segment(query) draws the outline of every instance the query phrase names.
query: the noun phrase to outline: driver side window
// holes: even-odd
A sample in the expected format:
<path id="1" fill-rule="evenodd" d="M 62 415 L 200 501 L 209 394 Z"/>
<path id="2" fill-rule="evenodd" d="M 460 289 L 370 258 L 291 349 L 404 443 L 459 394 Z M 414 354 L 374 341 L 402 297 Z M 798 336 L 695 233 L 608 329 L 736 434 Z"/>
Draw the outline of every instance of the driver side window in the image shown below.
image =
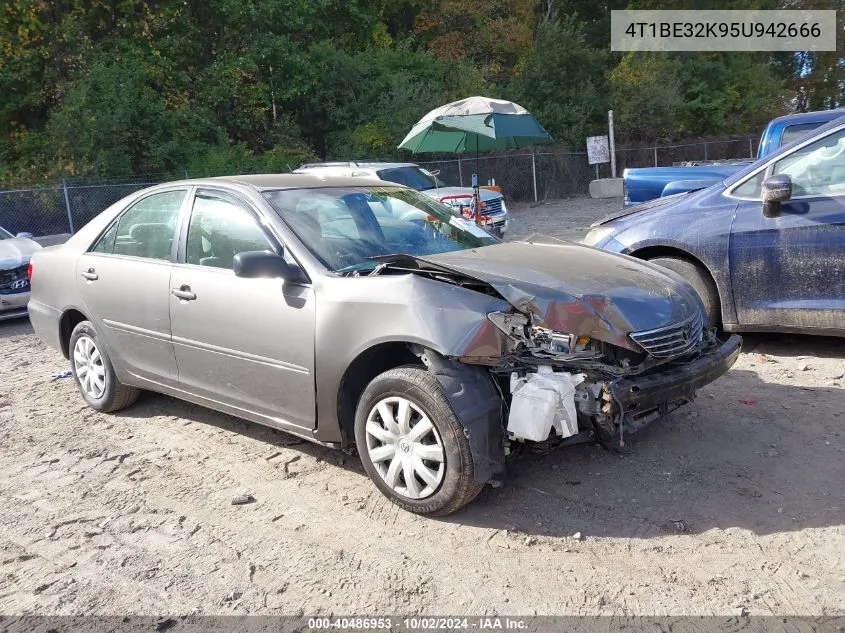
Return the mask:
<path id="1" fill-rule="evenodd" d="M 187 235 L 186 263 L 203 266 L 227 269 L 233 269 L 233 259 L 236 254 L 249 251 L 274 251 L 274 248 L 250 212 L 232 201 L 201 192 L 195 198 Z"/>
<path id="2" fill-rule="evenodd" d="M 845 130 L 841 130 L 814 142 L 778 161 L 774 164 L 773 175 L 783 174 L 791 177 L 793 188 L 793 197 L 806 196 L 832 196 L 845 194 Z"/>

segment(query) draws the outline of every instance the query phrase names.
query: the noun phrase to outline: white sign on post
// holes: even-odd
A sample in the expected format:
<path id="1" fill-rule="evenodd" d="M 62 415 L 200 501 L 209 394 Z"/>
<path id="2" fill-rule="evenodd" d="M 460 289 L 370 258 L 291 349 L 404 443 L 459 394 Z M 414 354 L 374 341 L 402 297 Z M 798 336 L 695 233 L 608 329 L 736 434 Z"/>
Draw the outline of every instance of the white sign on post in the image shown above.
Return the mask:
<path id="1" fill-rule="evenodd" d="M 598 136 L 587 137 L 586 144 L 587 144 L 588 164 L 610 163 L 610 156 L 608 135 Z"/>

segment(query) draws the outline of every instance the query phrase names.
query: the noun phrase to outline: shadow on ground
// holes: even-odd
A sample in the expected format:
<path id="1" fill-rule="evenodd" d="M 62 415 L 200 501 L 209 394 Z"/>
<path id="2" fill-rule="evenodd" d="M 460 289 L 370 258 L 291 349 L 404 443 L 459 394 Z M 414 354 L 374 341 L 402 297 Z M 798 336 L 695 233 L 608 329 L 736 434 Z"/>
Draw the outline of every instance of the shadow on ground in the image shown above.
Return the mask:
<path id="1" fill-rule="evenodd" d="M 740 528 L 761 534 L 843 525 L 845 521 L 845 437 L 845 390 L 838 386 L 797 387 L 784 378 L 771 383 L 750 369 L 736 369 L 702 391 L 697 401 L 649 427 L 632 440 L 622 454 L 594 445 L 564 448 L 547 455 L 523 453 L 511 461 L 505 485 L 498 489 L 486 488 L 474 503 L 443 521 L 544 536 L 570 536 L 577 531 L 588 536 L 648 538 L 660 535 L 700 533 L 713 528 Z M 342 468 L 342 477 L 366 477 L 358 458 L 185 402 L 154 394 L 146 394 L 125 415 L 134 417 L 173 416 L 218 427 L 275 446 L 293 446 L 316 459 Z M 744 351 L 790 357 L 845 358 L 845 339 L 775 335 L 746 335 Z M 0 338 L 32 334 L 28 321 L 0 324 Z"/>
<path id="2" fill-rule="evenodd" d="M 5 321 L 0 321 L 0 340 L 10 338 L 14 338 L 19 336 L 30 335 L 34 333 L 33 329 L 28 318 L 21 318 L 17 319 L 12 319 Z"/>
<path id="3" fill-rule="evenodd" d="M 591 445 L 560 450 L 545 456 L 527 455 L 511 464 L 505 489 L 485 491 L 477 501 L 449 521 L 501 529 L 515 529 L 529 534 L 563 536 L 580 532 L 585 535 L 642 538 L 671 533 L 700 533 L 713 528 L 741 528 L 760 534 L 845 525 L 845 494 L 841 485 L 845 472 L 845 391 L 840 387 L 800 387 L 762 381 L 756 372 L 739 369 L 704 389 L 696 401 L 636 435 L 622 454 Z M 771 343 L 762 340 L 757 351 L 769 350 Z"/>

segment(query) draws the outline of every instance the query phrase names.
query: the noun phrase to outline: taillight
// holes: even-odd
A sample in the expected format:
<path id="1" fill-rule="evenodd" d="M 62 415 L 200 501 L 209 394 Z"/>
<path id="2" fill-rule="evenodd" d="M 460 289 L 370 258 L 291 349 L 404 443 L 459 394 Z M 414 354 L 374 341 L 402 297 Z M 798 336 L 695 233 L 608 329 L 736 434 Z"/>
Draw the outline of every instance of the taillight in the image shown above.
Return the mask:
<path id="1" fill-rule="evenodd" d="M 33 276 L 33 266 L 31 262 L 27 264 L 27 276 L 30 283 L 31 283 Z"/>

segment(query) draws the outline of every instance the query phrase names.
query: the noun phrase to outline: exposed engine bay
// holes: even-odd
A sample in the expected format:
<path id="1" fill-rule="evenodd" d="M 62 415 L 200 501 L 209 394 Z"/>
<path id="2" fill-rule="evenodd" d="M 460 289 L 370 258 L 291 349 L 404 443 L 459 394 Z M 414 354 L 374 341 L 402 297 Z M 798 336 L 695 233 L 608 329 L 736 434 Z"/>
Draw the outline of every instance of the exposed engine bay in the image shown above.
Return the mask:
<path id="1" fill-rule="evenodd" d="M 470 346 L 464 355 L 449 357 L 461 363 L 486 367 L 497 386 L 503 402 L 504 435 L 509 442 L 567 442 L 596 437 L 606 444 L 625 445 L 625 436 L 694 399 L 696 390 L 730 369 L 738 354 L 742 339 L 733 335 L 726 343 L 717 338 L 715 329 L 704 329 L 699 303 L 691 304 L 673 320 L 656 329 L 637 329 L 646 320 L 609 294 L 588 294 L 562 282 L 555 288 L 546 275 L 541 281 L 516 283 L 502 273 L 477 270 L 463 259 L 452 262 L 403 255 L 383 257 L 373 275 L 410 273 L 505 299 L 513 309 L 487 313 L 487 319 L 499 333 L 498 354 L 483 354 Z M 665 301 L 675 306 L 681 303 L 678 296 L 665 296 Z M 651 296 L 660 297 L 660 288 L 650 288 Z"/>
<path id="2" fill-rule="evenodd" d="M 623 378 L 660 372 L 663 366 L 669 368 L 689 364 L 719 344 L 714 331 L 698 331 L 698 341 L 683 356 L 666 359 L 654 358 L 644 351 L 638 353 L 583 336 L 558 332 L 533 324 L 532 316 L 513 312 L 488 314 L 491 321 L 516 342 L 507 358 L 505 367 L 490 370 L 498 379 L 507 374 L 511 399 L 508 410 L 507 425 L 508 437 L 513 440 L 548 441 L 551 429 L 557 438 L 566 439 L 583 432 L 593 432 L 606 442 L 616 439 L 623 446 L 626 421 L 635 430 L 654 419 L 692 400 L 694 394 L 639 412 L 636 402 L 626 408 L 615 391 Z"/>

